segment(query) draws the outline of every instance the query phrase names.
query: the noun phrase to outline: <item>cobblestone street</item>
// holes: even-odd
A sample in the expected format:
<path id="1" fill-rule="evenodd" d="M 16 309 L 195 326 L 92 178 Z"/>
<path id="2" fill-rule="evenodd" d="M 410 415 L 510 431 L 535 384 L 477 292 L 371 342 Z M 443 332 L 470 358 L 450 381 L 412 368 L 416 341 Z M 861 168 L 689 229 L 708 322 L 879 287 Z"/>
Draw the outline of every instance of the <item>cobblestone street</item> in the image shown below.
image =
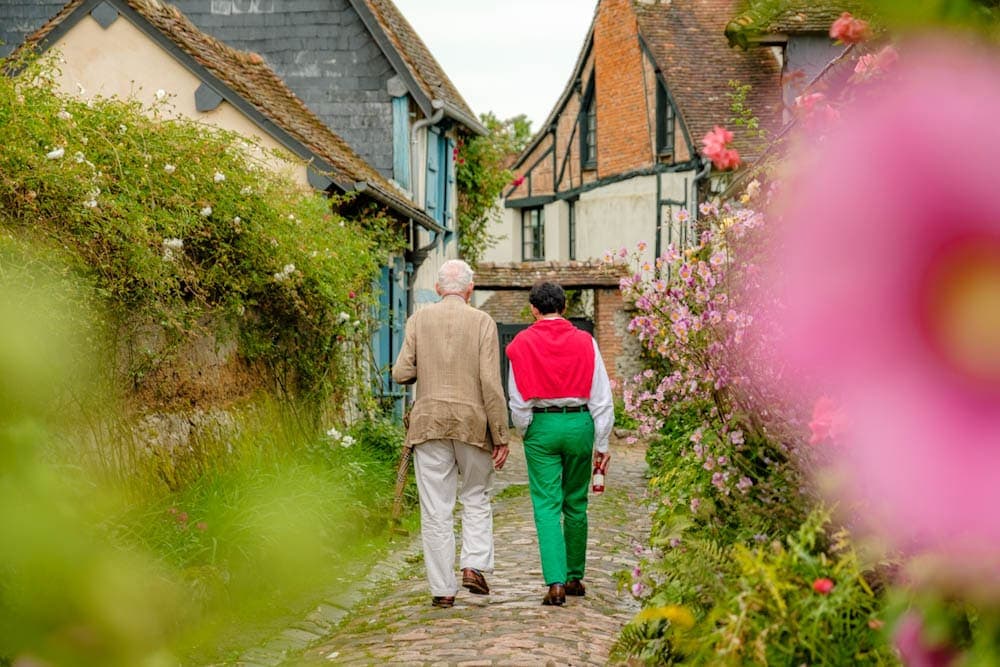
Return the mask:
<path id="1" fill-rule="evenodd" d="M 644 505 L 644 448 L 613 441 L 607 493 L 591 499 L 586 598 L 568 598 L 565 607 L 544 607 L 540 604 L 544 591 L 521 442 L 513 443 L 507 466 L 497 477 L 495 511 L 495 572 L 487 577 L 492 595 L 476 596 L 461 588 L 454 608 L 442 610 L 431 607 L 416 535 L 378 567 L 351 610 L 338 614 L 342 601 L 319 607 L 310 619 L 266 647 L 246 654 L 244 664 L 303 664 L 520 665 L 603 665 L 609 662 L 609 654 L 619 630 L 639 608 L 626 591 L 619 594 L 613 573 L 634 566 L 633 546 L 648 535 L 648 513 Z"/>

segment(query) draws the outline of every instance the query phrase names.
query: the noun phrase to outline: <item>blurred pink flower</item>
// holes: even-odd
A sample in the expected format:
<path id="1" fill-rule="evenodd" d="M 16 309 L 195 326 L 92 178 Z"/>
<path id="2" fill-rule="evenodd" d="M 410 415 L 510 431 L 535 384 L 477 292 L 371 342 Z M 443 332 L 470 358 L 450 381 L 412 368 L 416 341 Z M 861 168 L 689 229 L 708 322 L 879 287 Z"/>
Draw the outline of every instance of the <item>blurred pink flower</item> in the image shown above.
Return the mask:
<path id="1" fill-rule="evenodd" d="M 908 667 L 948 667 L 956 662 L 958 655 L 952 647 L 937 645 L 931 646 L 923 636 L 924 624 L 922 619 L 917 612 L 910 611 L 901 618 L 894 632 L 894 643 L 904 664 Z"/>
<path id="2" fill-rule="evenodd" d="M 766 285 L 774 285 L 783 307 L 769 314 L 785 334 L 779 357 L 793 367 L 799 391 L 814 395 L 818 387 L 837 395 L 851 423 L 840 444 L 847 496 L 867 502 L 866 518 L 897 546 L 911 552 L 942 553 L 956 573 L 973 564 L 1000 574 L 1000 514 L 990 509 L 1000 507 L 1000 334 L 1000 210 L 996 174 L 989 167 L 1000 153 L 1000 133 L 995 115 L 1000 105 L 1000 68 L 995 53 L 974 52 L 945 42 L 913 43 L 900 62 L 892 83 L 876 81 L 856 104 L 843 108 L 843 119 L 823 141 L 804 145 L 788 172 L 798 174 L 787 185 L 778 211 L 783 217 L 775 242 L 781 249 Z M 814 416 L 814 437 L 830 433 L 834 421 L 828 409 Z M 948 99 L 948 106 L 927 103 L 929 99 Z"/>
<path id="3" fill-rule="evenodd" d="M 512 180 L 511 185 L 516 188 L 523 184 L 526 178 L 522 175 L 519 175 Z"/>
<path id="4" fill-rule="evenodd" d="M 855 18 L 848 12 L 843 12 L 841 15 L 831 26 L 829 34 L 831 38 L 849 44 L 861 42 L 868 38 L 870 34 L 869 23 L 863 20 Z"/>
<path id="5" fill-rule="evenodd" d="M 865 81 L 875 77 L 880 76 L 891 70 L 898 60 L 898 53 L 892 45 L 885 47 L 877 53 L 870 53 L 861 56 L 856 64 L 852 80 L 857 81 Z"/>
<path id="6" fill-rule="evenodd" d="M 835 402 L 826 397 L 821 397 L 814 403 L 812 417 L 809 426 L 811 433 L 809 444 L 817 444 L 829 440 L 837 440 L 845 430 L 845 417 Z"/>

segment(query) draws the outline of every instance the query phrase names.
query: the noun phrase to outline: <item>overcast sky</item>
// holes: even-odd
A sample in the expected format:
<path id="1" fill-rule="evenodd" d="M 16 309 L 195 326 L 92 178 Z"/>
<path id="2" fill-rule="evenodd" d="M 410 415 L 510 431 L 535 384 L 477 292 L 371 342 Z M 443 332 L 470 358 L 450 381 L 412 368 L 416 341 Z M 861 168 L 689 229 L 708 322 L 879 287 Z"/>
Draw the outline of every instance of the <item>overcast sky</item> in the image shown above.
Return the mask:
<path id="1" fill-rule="evenodd" d="M 532 130 L 538 130 L 567 83 L 593 16 L 596 0 L 438 0 L 395 0 L 396 4 L 413 26 L 476 114 L 492 110 L 501 119 L 525 113 L 532 122 Z"/>

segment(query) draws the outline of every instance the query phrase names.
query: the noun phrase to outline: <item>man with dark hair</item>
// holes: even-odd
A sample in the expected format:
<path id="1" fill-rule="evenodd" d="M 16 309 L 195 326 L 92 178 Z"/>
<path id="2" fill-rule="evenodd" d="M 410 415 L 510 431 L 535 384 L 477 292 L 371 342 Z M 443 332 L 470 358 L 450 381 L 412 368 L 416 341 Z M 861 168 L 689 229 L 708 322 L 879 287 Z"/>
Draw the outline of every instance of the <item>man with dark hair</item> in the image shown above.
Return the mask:
<path id="1" fill-rule="evenodd" d="M 442 301 L 417 311 L 406 323 L 404 343 L 391 373 L 398 384 L 417 383 L 416 400 L 410 414 L 406 446 L 413 446 L 413 459 L 421 511 L 421 530 L 425 564 L 434 607 L 452 608 L 457 590 L 454 568 L 455 555 L 454 510 L 457 494 L 462 504 L 462 546 L 461 551 L 462 585 L 474 594 L 488 595 L 489 587 L 483 574 L 494 571 L 494 549 L 491 502 L 489 496 L 494 468 L 501 469 L 508 455 L 508 428 L 499 363 L 499 346 L 496 323 L 488 314 L 467 305 L 474 288 L 472 269 L 463 260 L 449 260 L 440 267 L 436 289 Z M 458 492 L 458 476 L 463 482 Z"/>
<path id="2" fill-rule="evenodd" d="M 587 509 L 592 453 L 595 466 L 605 467 L 609 459 L 608 441 L 615 417 L 609 378 L 595 340 L 562 317 L 566 303 L 565 293 L 559 284 L 541 281 L 532 288 L 529 298 L 535 323 L 515 337 L 506 350 L 510 363 L 508 390 L 513 425 L 524 434 L 524 446 L 544 580 L 549 588 L 543 599 L 543 605 L 563 605 L 566 595 L 583 596 L 588 528 Z"/>

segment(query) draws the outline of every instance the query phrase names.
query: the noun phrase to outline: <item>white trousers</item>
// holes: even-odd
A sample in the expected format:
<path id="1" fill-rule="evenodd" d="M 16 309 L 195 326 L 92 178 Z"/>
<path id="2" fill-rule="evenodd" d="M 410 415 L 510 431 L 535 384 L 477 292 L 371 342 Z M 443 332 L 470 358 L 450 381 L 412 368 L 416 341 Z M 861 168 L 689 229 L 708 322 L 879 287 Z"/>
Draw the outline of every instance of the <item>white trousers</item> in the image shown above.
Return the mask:
<path id="1" fill-rule="evenodd" d="M 484 572 L 493 572 L 494 560 L 491 501 L 488 494 L 493 480 L 493 466 L 491 454 L 484 449 L 456 440 L 432 440 L 415 445 L 413 453 L 415 475 L 421 507 L 421 533 L 427 576 L 432 596 L 454 596 L 458 589 L 454 566 L 455 562 L 454 510 L 457 492 L 462 506 L 462 543 L 460 567 L 477 569 Z M 462 488 L 458 493 L 458 475 L 462 476 Z"/>

